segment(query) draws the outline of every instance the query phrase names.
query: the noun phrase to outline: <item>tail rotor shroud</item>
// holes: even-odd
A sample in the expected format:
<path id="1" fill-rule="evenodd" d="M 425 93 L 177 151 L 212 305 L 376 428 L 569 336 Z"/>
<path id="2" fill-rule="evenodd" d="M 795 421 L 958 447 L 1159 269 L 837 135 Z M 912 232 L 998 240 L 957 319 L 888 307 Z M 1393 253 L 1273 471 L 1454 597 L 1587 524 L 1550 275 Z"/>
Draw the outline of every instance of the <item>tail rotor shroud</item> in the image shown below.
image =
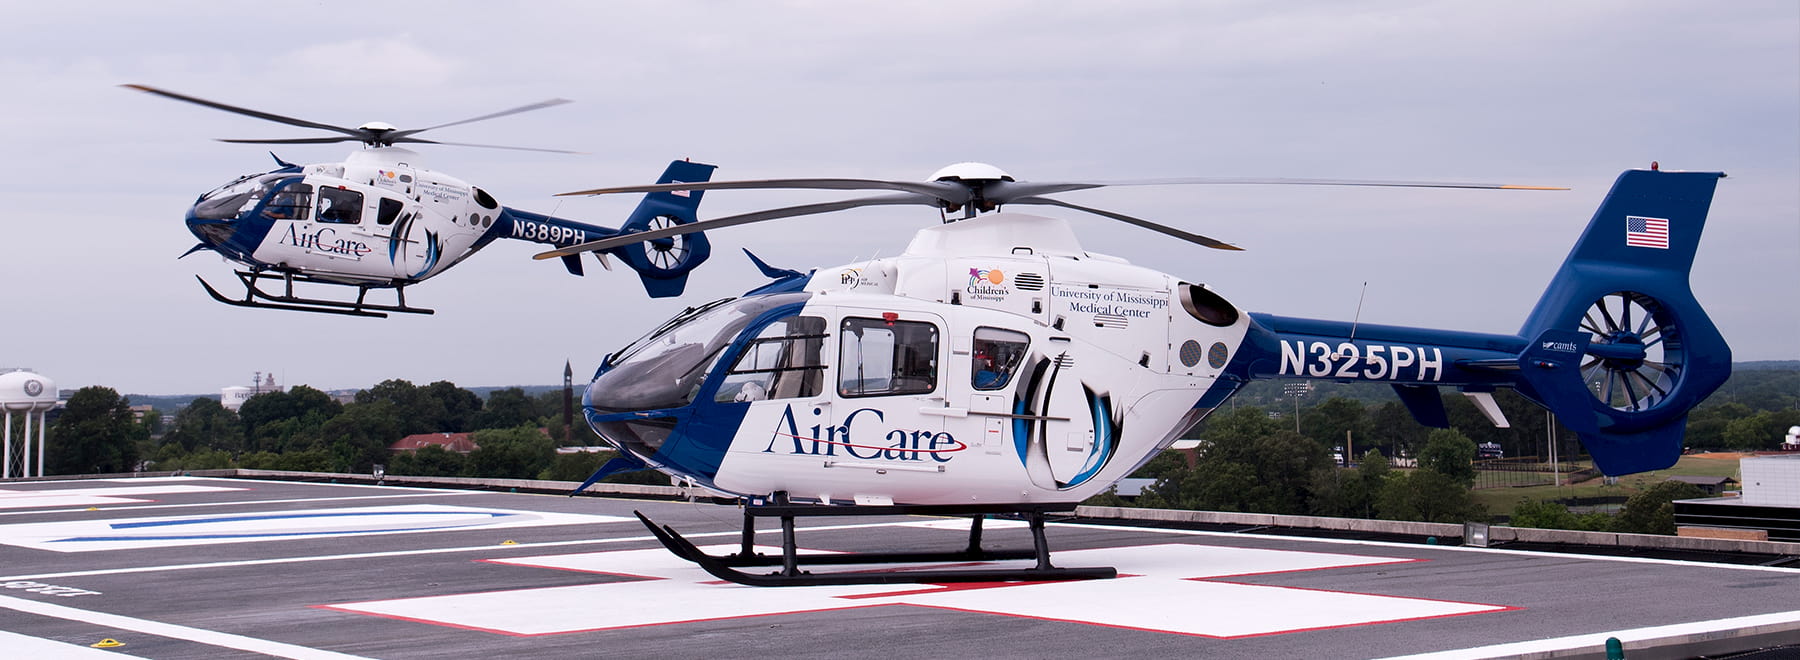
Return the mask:
<path id="1" fill-rule="evenodd" d="M 1680 328 L 1672 310 L 1647 294 L 1631 291 L 1619 291 L 1602 297 L 1595 301 L 1584 315 L 1579 327 L 1591 335 L 1590 348 L 1580 367 L 1582 378 L 1597 401 L 1613 410 L 1631 413 L 1654 410 L 1664 404 L 1681 380 L 1684 364 Z M 1596 354 L 1592 349 L 1597 346 L 1620 348 L 1625 354 Z"/>

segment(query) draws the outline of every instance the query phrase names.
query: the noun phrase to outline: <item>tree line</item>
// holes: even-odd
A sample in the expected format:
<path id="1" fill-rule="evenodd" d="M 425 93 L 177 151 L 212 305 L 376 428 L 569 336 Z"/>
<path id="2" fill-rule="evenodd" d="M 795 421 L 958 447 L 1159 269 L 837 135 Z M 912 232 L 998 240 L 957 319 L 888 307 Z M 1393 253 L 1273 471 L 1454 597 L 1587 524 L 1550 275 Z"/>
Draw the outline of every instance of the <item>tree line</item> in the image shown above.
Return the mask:
<path id="1" fill-rule="evenodd" d="M 497 389 L 485 399 L 446 380 L 421 386 L 395 378 L 356 393 L 351 402 L 341 403 L 324 392 L 304 385 L 252 396 L 235 412 L 209 397 L 198 397 L 167 419 L 153 411 L 140 421 L 134 418 L 129 399 L 106 387 L 85 387 L 71 396 L 50 431 L 45 471 L 54 475 L 237 468 L 369 474 L 379 464 L 390 474 L 584 480 L 605 456 L 600 454 L 559 454 L 556 450 L 564 436 L 562 391 L 549 391 L 532 397 L 519 388 Z M 478 449 L 465 455 L 432 446 L 413 452 L 393 452 L 388 447 L 410 434 L 469 432 Z M 573 446 L 593 446 L 602 444 L 577 414 L 568 432 Z"/>

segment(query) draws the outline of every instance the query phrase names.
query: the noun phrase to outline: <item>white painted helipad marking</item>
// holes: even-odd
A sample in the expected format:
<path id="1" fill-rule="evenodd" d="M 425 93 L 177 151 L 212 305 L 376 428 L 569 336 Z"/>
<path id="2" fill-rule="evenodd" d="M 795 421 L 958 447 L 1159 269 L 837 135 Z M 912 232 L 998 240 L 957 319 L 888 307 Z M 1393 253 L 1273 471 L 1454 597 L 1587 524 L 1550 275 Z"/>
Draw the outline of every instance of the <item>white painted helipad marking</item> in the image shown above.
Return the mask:
<path id="1" fill-rule="evenodd" d="M 357 656 L 226 633 L 34 601 L 7 596 L 0 596 L 0 609 L 8 609 L 43 616 L 86 623 L 101 627 L 132 631 L 273 656 L 301 660 L 365 660 Z"/>
<path id="2" fill-rule="evenodd" d="M 20 658 L 48 658 L 86 660 L 133 658 L 141 657 L 113 650 L 104 650 L 47 639 L 0 631 L 0 647 L 6 650 L 11 657 Z"/>
<path id="3" fill-rule="evenodd" d="M 0 489 L 0 509 L 11 509 L 113 505 L 131 503 L 140 503 L 152 501 L 131 497 L 189 493 L 203 493 L 248 490 L 243 488 L 178 484 L 161 484 L 95 488 L 70 488 L 23 490 Z"/>
<path id="4" fill-rule="evenodd" d="M 148 548 L 333 537 L 341 536 L 624 522 L 632 518 L 423 504 L 368 507 L 165 517 L 131 518 L 0 525 L 0 544 L 63 552 Z"/>
<path id="5" fill-rule="evenodd" d="M 176 504 L 130 504 L 81 507 L 4 511 L 0 511 L 0 517 L 81 511 L 88 509 L 97 509 L 111 512 L 177 509 L 262 506 L 299 503 L 342 502 L 364 501 L 378 499 L 406 499 L 470 495 L 469 491 L 434 491 L 358 496 L 298 498 L 257 500 L 233 500 L 214 502 L 195 502 Z"/>
<path id="6" fill-rule="evenodd" d="M 336 604 L 323 608 L 513 635 L 536 635 L 887 605 L 907 605 L 1223 638 L 1239 637 L 1510 610 L 1505 606 L 1211 581 L 1222 576 L 1406 563 L 1411 559 L 1178 544 L 1159 545 L 1058 552 L 1057 563 L 1064 566 L 1113 565 L 1125 576 L 1116 579 L 1066 582 L 959 585 L 878 585 L 760 588 L 720 583 L 694 565 L 658 549 L 507 559 L 504 563 L 641 576 L 641 581 Z M 595 609 L 594 603 L 630 603 L 629 607 Z M 1091 606 L 1099 601 L 1110 604 L 1102 610 Z M 721 545 L 710 552 L 734 549 Z"/>
<path id="7" fill-rule="evenodd" d="M 634 550 L 624 551 L 592 552 L 481 560 L 490 563 L 595 573 L 624 575 L 649 579 L 659 579 L 686 574 L 694 565 L 666 551 L 658 551 Z M 618 571 L 619 565 L 618 557 L 628 553 L 630 558 L 627 564 L 634 568 L 649 571 L 644 573 L 622 573 Z M 707 551 L 717 555 L 736 552 L 740 546 L 706 546 Z M 775 556 L 781 552 L 780 547 L 753 545 L 753 552 Z M 799 555 L 834 554 L 824 551 L 801 548 Z"/>
<path id="8" fill-rule="evenodd" d="M 1664 646 L 1683 641 L 1693 641 L 1727 639 L 1733 633 L 1742 633 L 1746 636 L 1762 633 L 1792 632 L 1800 637 L 1800 610 L 1764 614 L 1570 636 L 1392 657 L 1385 660 L 1467 660 L 1524 657 L 1554 657 L 1572 655 L 1567 651 L 1581 651 L 1590 656 L 1603 655 L 1608 638 L 1616 638 L 1623 643 L 1623 649 L 1629 654 L 1653 648 L 1652 641 Z"/>

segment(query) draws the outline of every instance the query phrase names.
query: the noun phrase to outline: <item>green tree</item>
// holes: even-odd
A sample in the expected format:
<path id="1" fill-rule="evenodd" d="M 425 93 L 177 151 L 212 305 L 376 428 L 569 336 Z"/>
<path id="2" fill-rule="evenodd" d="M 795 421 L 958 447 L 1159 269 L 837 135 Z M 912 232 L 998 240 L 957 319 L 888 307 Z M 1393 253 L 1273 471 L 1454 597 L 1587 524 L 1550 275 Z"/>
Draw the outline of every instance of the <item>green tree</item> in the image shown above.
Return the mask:
<path id="1" fill-rule="evenodd" d="M 370 471 L 374 464 L 385 463 L 389 458 L 389 446 L 400 439 L 400 422 L 390 401 L 378 401 L 368 404 L 352 404 L 344 407 L 343 411 L 322 426 L 322 435 L 329 439 L 336 471 L 358 473 Z"/>
<path id="2" fill-rule="evenodd" d="M 1604 513 L 1576 514 L 1569 511 L 1567 507 L 1554 501 L 1521 499 L 1510 515 L 1509 526 L 1519 527 L 1595 531 L 1605 531 L 1613 526 L 1613 517 Z"/>
<path id="3" fill-rule="evenodd" d="M 208 449 L 229 452 L 241 451 L 244 447 L 244 435 L 242 426 L 235 413 L 225 408 L 215 399 L 201 397 L 195 399 L 175 414 L 169 430 L 161 440 L 165 445 L 173 444 L 189 452 L 199 449 Z"/>
<path id="4" fill-rule="evenodd" d="M 449 451 L 438 445 L 428 445 L 415 451 L 395 453 L 386 465 L 388 474 L 422 476 L 459 476 L 464 472 L 466 460 L 463 455 Z"/>
<path id="5" fill-rule="evenodd" d="M 1380 448 L 1385 456 L 1415 456 L 1424 443 L 1430 429 L 1417 423 L 1403 405 L 1396 401 L 1389 401 L 1374 407 L 1368 414 L 1368 422 L 1370 441 L 1358 441 L 1358 447 Z"/>
<path id="6" fill-rule="evenodd" d="M 1376 509 L 1380 519 L 1454 523 L 1486 519 L 1486 513 L 1473 499 L 1467 486 L 1453 478 L 1431 469 L 1419 469 L 1407 474 L 1397 474 L 1386 480 L 1377 498 Z"/>
<path id="7" fill-rule="evenodd" d="M 1521 499 L 1513 508 L 1509 522 L 1510 526 L 1546 529 L 1575 529 L 1575 516 L 1563 505 L 1553 501 Z"/>
<path id="8" fill-rule="evenodd" d="M 1380 493 L 1392 471 L 1388 461 L 1378 450 L 1369 449 L 1359 459 L 1355 468 L 1329 468 L 1316 473 L 1310 506 L 1313 512 L 1318 515 L 1345 517 L 1372 518 L 1376 516 L 1376 503 Z"/>
<path id="9" fill-rule="evenodd" d="M 1721 404 L 1699 406 L 1689 414 L 1685 441 L 1688 445 L 1699 448 L 1718 449 L 1726 448 L 1725 432 L 1732 421 L 1751 416 L 1755 411 L 1742 403 L 1726 402 Z"/>
<path id="10" fill-rule="evenodd" d="M 1339 396 L 1333 396 L 1302 412 L 1302 426 L 1306 435 L 1326 447 L 1346 447 L 1346 451 L 1352 451 L 1357 445 L 1374 440 L 1374 436 L 1369 432 L 1369 422 L 1364 404 L 1353 399 Z"/>
<path id="11" fill-rule="evenodd" d="M 1473 484 L 1475 476 L 1473 462 L 1476 452 L 1475 443 L 1459 431 L 1452 429 L 1439 429 L 1431 432 L 1418 458 L 1420 468 L 1433 471 L 1467 487 Z"/>
<path id="12" fill-rule="evenodd" d="M 136 423 L 128 400 L 109 387 L 91 386 L 80 389 L 71 396 L 56 423 L 51 427 L 46 450 L 46 471 L 56 474 L 96 474 L 132 472 L 138 463 L 138 442 L 148 437 L 145 429 Z"/>
<path id="13" fill-rule="evenodd" d="M 1188 460 L 1182 451 L 1165 450 L 1148 461 L 1141 467 L 1129 476 L 1136 478 L 1159 479 L 1165 476 L 1189 468 Z"/>
<path id="14" fill-rule="evenodd" d="M 521 388 L 513 387 L 492 391 L 484 403 L 476 425 L 479 429 L 510 428 L 530 424 L 537 424 L 541 415 L 534 400 L 525 394 Z M 557 413 L 560 417 L 560 406 Z"/>
<path id="15" fill-rule="evenodd" d="M 235 467 L 232 455 L 225 451 L 202 448 L 190 453 L 179 453 L 179 446 L 166 444 L 163 448 L 176 450 L 174 454 L 166 457 L 159 453 L 153 468 L 164 471 L 222 469 Z"/>
<path id="16" fill-rule="evenodd" d="M 1705 497 L 1705 493 L 1696 486 L 1680 481 L 1662 481 L 1630 497 L 1614 521 L 1614 531 L 1629 533 L 1674 535 L 1676 531 L 1674 522 L 1672 500 Z"/>
<path id="17" fill-rule="evenodd" d="M 552 440 L 562 445 L 564 436 L 562 420 L 563 402 L 563 391 L 558 389 L 541 393 L 533 398 L 535 407 L 540 413 L 543 423 Z M 573 446 L 603 446 L 607 444 L 597 436 L 586 422 L 581 407 L 582 391 L 578 388 L 573 394 L 571 404 L 572 430 L 569 444 Z"/>
<path id="18" fill-rule="evenodd" d="M 1203 436 L 1206 441 L 1193 469 L 1171 472 L 1139 497 L 1144 506 L 1231 511 L 1295 514 L 1305 513 L 1313 486 L 1314 472 L 1331 464 L 1326 448 L 1270 419 L 1260 408 L 1244 407 L 1209 418 Z"/>
<path id="19" fill-rule="evenodd" d="M 246 448 L 255 451 L 273 451 L 278 453 L 309 448 L 321 443 L 324 439 L 321 430 L 324 423 L 342 412 L 342 406 L 325 393 L 305 385 L 298 385 L 284 392 L 280 391 L 267 392 L 251 397 L 239 409 L 238 416 L 244 427 Z"/>
<path id="20" fill-rule="evenodd" d="M 427 432 L 444 432 L 457 433 L 473 430 L 482 411 L 483 403 L 479 396 L 448 381 L 438 381 L 421 388 L 422 395 L 435 401 L 442 410 L 442 416 L 436 420 L 435 428 Z"/>
<path id="21" fill-rule="evenodd" d="M 145 413 L 140 423 L 144 428 L 149 437 L 159 437 L 165 433 L 163 414 L 154 408 Z"/>
<path id="22" fill-rule="evenodd" d="M 1772 411 L 1762 411 L 1726 421 L 1721 437 L 1725 448 L 1743 451 L 1770 450 L 1778 448 L 1785 436 L 1788 428 L 1800 424 L 1800 410 L 1788 409 Z"/>
<path id="23" fill-rule="evenodd" d="M 358 404 L 371 404 L 385 400 L 393 405 L 400 427 L 399 434 L 403 436 L 425 433 L 444 432 L 440 427 L 446 414 L 441 400 L 427 395 L 419 388 L 408 381 L 400 379 L 390 379 L 357 393 L 354 400 Z"/>
<path id="24" fill-rule="evenodd" d="M 477 431 L 470 438 L 480 447 L 468 455 L 465 470 L 465 476 L 478 477 L 532 479 L 552 464 L 555 456 L 555 445 L 537 429 L 532 427 L 518 427 L 513 429 L 494 429 Z"/>
<path id="25" fill-rule="evenodd" d="M 539 475 L 539 479 L 563 481 L 583 482 L 609 460 L 617 456 L 615 452 L 572 452 L 556 454 L 550 467 Z"/>
<path id="26" fill-rule="evenodd" d="M 482 404 L 479 396 L 448 381 L 438 381 L 421 388 L 403 379 L 390 379 L 357 393 L 354 402 L 361 404 L 370 404 L 381 401 L 388 401 L 394 405 L 402 437 L 421 433 L 466 432 L 474 427 L 481 413 Z"/>

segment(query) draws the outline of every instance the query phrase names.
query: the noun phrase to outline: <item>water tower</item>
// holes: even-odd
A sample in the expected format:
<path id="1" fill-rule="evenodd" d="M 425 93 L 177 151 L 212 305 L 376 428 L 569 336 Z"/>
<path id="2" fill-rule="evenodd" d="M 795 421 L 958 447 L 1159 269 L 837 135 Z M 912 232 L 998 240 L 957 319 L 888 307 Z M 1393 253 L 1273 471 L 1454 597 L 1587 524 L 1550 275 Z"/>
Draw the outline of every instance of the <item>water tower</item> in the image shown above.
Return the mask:
<path id="1" fill-rule="evenodd" d="M 5 425 L 3 457 L 0 457 L 0 478 L 43 476 L 46 432 L 46 415 L 58 402 L 58 392 L 53 381 L 28 370 L 17 370 L 0 374 L 0 409 L 4 410 Z M 16 412 L 23 415 L 23 432 L 15 449 L 12 419 Z M 37 439 L 34 470 L 34 459 L 31 440 L 34 416 L 36 420 Z"/>

